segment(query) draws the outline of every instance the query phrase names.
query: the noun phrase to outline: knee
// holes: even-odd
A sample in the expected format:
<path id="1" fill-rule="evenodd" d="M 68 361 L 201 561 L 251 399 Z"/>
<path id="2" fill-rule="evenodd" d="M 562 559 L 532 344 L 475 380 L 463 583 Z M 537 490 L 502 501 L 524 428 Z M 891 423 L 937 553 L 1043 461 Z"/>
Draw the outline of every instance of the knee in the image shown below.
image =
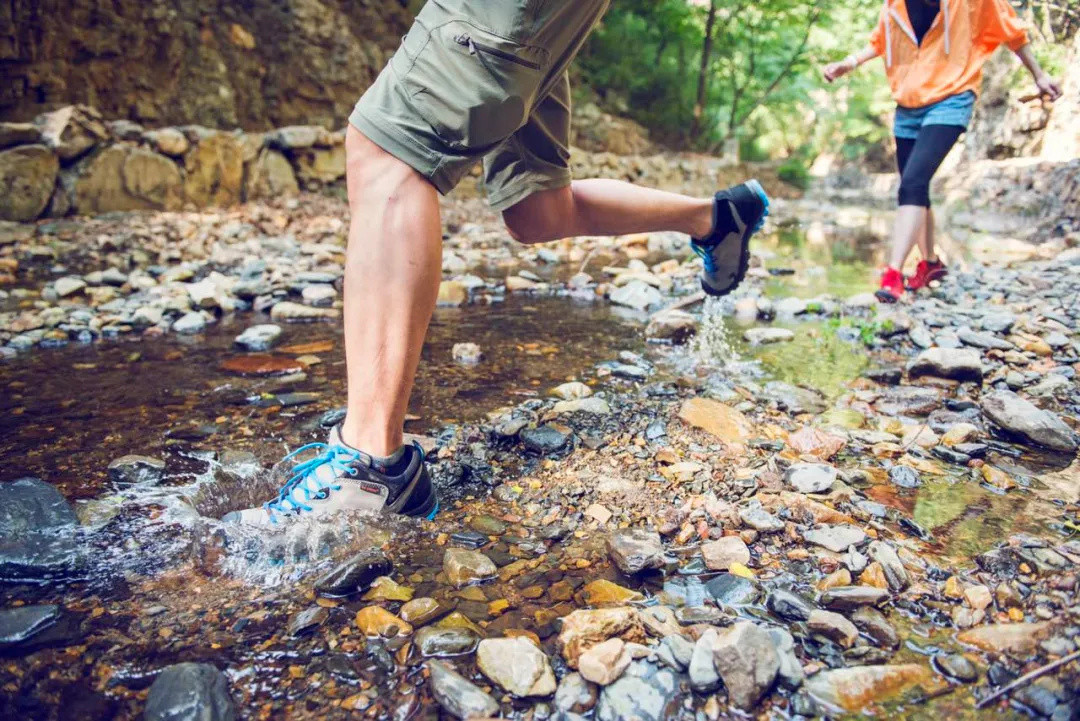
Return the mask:
<path id="1" fill-rule="evenodd" d="M 929 208 L 931 204 L 929 191 L 930 187 L 929 180 L 920 178 L 902 177 L 898 194 L 898 202 L 900 206 L 907 205 L 919 206 Z"/>
<path id="2" fill-rule="evenodd" d="M 363 194 L 376 194 L 391 199 L 399 195 L 413 183 L 423 185 L 427 182 L 411 167 L 377 145 L 353 127 L 349 126 L 346 133 L 345 149 L 346 155 L 346 177 L 350 198 L 359 198 Z"/>
<path id="3" fill-rule="evenodd" d="M 567 231 L 567 221 L 574 217 L 574 209 L 573 198 L 568 187 L 560 189 L 541 191 L 529 196 L 502 212 L 502 218 L 509 234 L 514 240 L 524 244 L 535 244 L 558 240 L 572 234 Z"/>

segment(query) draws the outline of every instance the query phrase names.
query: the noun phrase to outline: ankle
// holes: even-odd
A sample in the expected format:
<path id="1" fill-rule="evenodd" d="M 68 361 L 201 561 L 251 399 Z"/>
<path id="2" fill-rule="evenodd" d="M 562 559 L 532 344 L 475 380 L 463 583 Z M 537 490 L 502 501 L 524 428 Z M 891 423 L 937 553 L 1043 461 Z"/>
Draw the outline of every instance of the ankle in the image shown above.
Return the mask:
<path id="1" fill-rule="evenodd" d="M 367 454 L 377 457 L 390 457 L 402 447 L 402 439 L 401 434 L 385 433 L 373 433 L 367 429 L 367 424 L 351 424 L 348 415 L 341 425 L 341 438 L 348 445 Z"/>
<path id="2" fill-rule="evenodd" d="M 710 235 L 713 231 L 713 206 L 714 204 L 712 199 L 704 199 L 699 201 L 699 205 L 692 213 L 686 229 L 689 235 L 693 238 L 701 239 Z"/>

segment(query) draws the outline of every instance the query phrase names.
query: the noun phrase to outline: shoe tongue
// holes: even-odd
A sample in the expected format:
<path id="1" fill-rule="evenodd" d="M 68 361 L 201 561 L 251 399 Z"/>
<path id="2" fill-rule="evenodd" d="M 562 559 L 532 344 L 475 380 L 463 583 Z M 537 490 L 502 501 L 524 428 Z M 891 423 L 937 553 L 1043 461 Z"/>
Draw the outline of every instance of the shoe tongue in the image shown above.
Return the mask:
<path id="1" fill-rule="evenodd" d="M 350 445 L 344 441 L 341 432 L 341 424 L 337 424 L 331 428 L 328 434 L 327 444 L 331 446 L 340 446 L 360 455 L 360 462 L 370 467 L 373 463 L 372 456 Z"/>

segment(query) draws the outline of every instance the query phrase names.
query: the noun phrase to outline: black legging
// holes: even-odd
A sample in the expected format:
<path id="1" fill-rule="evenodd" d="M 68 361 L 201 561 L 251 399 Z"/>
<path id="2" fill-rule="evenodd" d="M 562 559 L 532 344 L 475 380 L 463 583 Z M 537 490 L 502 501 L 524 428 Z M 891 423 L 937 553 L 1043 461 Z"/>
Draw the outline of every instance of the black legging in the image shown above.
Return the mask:
<path id="1" fill-rule="evenodd" d="M 944 159 L 965 129 L 961 126 L 947 125 L 924 125 L 919 131 L 917 139 L 895 138 L 897 151 L 897 162 L 901 176 L 901 180 L 898 197 L 899 205 L 913 205 L 929 208 L 931 205 L 929 192 L 931 180 Z"/>

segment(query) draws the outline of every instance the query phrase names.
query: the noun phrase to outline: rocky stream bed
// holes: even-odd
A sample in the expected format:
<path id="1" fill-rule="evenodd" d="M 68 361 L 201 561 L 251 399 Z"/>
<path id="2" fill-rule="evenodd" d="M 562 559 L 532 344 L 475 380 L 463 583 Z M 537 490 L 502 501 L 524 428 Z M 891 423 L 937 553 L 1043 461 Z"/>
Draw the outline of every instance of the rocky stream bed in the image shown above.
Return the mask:
<path id="1" fill-rule="evenodd" d="M 1080 418 L 1080 253 L 1075 237 L 1049 239 L 1023 261 L 982 265 L 951 258 L 955 272 L 939 286 L 895 307 L 878 307 L 869 293 L 887 217 L 857 209 L 781 202 L 744 286 L 724 302 L 703 302 L 684 237 L 660 234 L 519 248 L 472 199 L 448 201 L 443 287 L 407 429 L 427 448 L 444 509 L 433 522 L 352 516 L 262 535 L 216 522 L 225 512 L 266 498 L 289 470 L 274 465 L 287 450 L 322 437 L 341 414 L 343 368 L 338 325 L 345 226 L 340 200 L 308 195 L 214 212 L 125 214 L 0 227 L 0 699 L 4 718 L 81 719 L 385 718 L 678 719 L 839 717 L 867 713 L 890 718 L 1077 717 L 1080 675 L 1068 662 L 993 699 L 992 694 L 1032 671 L 1076 653 L 1080 635 L 1080 468 L 1076 459 Z"/>

